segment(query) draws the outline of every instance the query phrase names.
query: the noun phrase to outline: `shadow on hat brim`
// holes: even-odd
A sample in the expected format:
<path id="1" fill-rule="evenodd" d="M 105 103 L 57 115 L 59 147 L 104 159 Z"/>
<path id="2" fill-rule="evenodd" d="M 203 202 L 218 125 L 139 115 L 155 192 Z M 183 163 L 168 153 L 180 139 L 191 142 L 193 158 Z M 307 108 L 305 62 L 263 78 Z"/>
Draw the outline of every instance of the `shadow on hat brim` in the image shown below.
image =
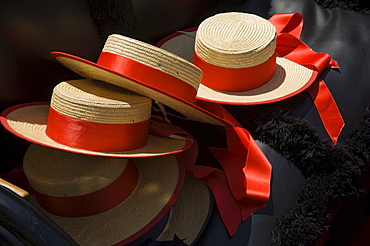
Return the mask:
<path id="1" fill-rule="evenodd" d="M 296 63 L 281 57 L 277 57 L 275 75 L 264 85 L 258 88 L 249 91 L 239 92 L 227 92 L 214 90 L 204 85 L 200 84 L 197 95 L 197 99 L 217 103 L 231 105 L 253 105 L 277 102 L 291 97 L 300 93 L 305 90 L 314 82 L 317 77 L 318 73 L 315 71 L 300 65 Z M 165 37 L 157 43 L 157 46 L 164 49 L 192 62 L 193 58 L 195 39 L 197 28 L 192 28 L 179 32 L 177 32 Z"/>
<path id="2" fill-rule="evenodd" d="M 173 95 L 165 91 L 160 90 L 143 81 L 139 81 L 104 67 L 98 64 L 73 55 L 60 52 L 52 52 L 51 56 L 63 65 L 86 79 L 98 80 L 113 84 L 124 88 L 145 96 L 162 103 L 181 113 L 191 120 L 222 126 L 228 125 L 222 118 L 194 104 Z"/>
<path id="3" fill-rule="evenodd" d="M 51 214 L 42 208 L 33 195 L 30 198 L 32 203 L 43 212 L 65 231 L 80 245 L 111 245 L 115 244 L 124 245 L 142 245 L 141 242 L 147 241 L 150 234 L 157 241 L 172 241 L 175 237 L 179 238 L 187 245 L 192 245 L 198 238 L 204 229 L 213 208 L 213 198 L 208 188 L 203 181 L 185 174 L 185 166 L 181 158 L 172 155 L 158 157 L 133 159 L 133 161 L 138 171 L 138 185 L 127 199 L 115 207 L 109 210 L 96 215 L 81 217 L 62 217 Z M 32 144 L 25 155 L 24 165 L 27 171 L 27 165 L 31 165 L 30 169 L 37 173 L 37 170 L 32 162 L 38 162 L 37 166 L 42 168 L 54 159 L 61 161 L 66 154 L 66 161 L 74 160 L 65 167 L 71 167 L 79 155 Z M 97 162 L 105 165 L 112 160 L 125 160 L 123 159 L 109 159 L 101 157 L 95 157 Z M 55 165 L 57 169 L 44 170 L 41 181 L 45 179 L 45 174 L 52 172 L 56 174 L 61 165 Z M 35 175 L 30 173 L 31 177 Z"/>
<path id="4" fill-rule="evenodd" d="M 113 157 L 135 158 L 144 157 L 150 157 L 168 155 L 178 153 L 188 149 L 192 145 L 191 141 L 178 139 L 166 138 L 150 135 L 148 137 L 147 145 L 142 148 L 130 151 L 122 152 L 105 152 L 93 151 L 75 148 L 60 144 L 49 138 L 45 132 L 47 123 L 49 104 L 47 103 L 28 103 L 24 104 L 18 105 L 9 108 L 4 111 L 1 116 L 1 122 L 6 129 L 15 135 L 30 142 L 45 146 L 70 152 L 91 155 Z"/>
<path id="5" fill-rule="evenodd" d="M 138 238 L 148 231 L 166 215 L 174 204 L 180 193 L 184 183 L 185 173 L 185 167 L 183 162 L 174 155 L 168 155 L 151 158 L 137 158 L 133 160 L 138 172 L 138 180 L 136 188 L 133 191 L 125 200 L 113 208 L 104 212 L 95 215 L 80 217 L 62 217 L 51 214 L 42 209 L 34 196 L 31 201 L 65 231 L 80 245 L 113 245 L 119 243 L 124 245 Z M 24 163 L 24 168 L 28 163 L 38 161 L 41 169 L 50 159 L 50 155 L 58 155 L 54 158 L 62 158 L 65 152 L 33 144 L 29 148 L 25 156 Z M 101 157 L 97 157 L 102 164 L 111 160 Z M 70 157 L 73 153 L 68 153 L 65 158 L 67 162 Z M 123 159 L 112 158 L 118 161 Z M 62 168 L 59 164 L 56 168 Z M 49 170 L 54 173 L 57 170 Z"/>
<path id="6" fill-rule="evenodd" d="M 129 244 L 127 246 L 140 246 L 149 242 L 173 242 L 177 238 L 182 242 L 181 245 L 194 245 L 203 232 L 213 211 L 214 199 L 213 195 L 203 181 L 188 174 L 185 177 L 184 185 L 179 196 L 170 211 L 167 218 L 162 219 L 164 222 L 160 231 L 155 235 L 149 236 L 145 235 Z M 150 230 L 147 234 L 151 234 Z"/>

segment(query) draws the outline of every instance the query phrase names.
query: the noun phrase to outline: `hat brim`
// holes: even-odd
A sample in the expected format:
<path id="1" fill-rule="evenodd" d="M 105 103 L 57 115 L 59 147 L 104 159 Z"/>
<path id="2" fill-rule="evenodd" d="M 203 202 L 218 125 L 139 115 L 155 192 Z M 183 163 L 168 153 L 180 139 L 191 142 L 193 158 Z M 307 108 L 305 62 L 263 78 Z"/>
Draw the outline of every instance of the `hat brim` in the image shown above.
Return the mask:
<path id="1" fill-rule="evenodd" d="M 210 217 L 214 202 L 211 192 L 203 181 L 185 173 L 185 166 L 182 160 L 173 155 L 159 157 L 134 159 L 133 162 L 138 171 L 138 185 L 128 198 L 117 206 L 105 212 L 95 215 L 83 217 L 63 217 L 54 215 L 44 210 L 33 195 L 31 190 L 31 202 L 42 211 L 71 236 L 79 245 L 107 245 L 118 244 L 143 245 L 139 242 L 145 242 L 149 239 L 160 241 L 172 241 L 176 237 L 183 241 L 186 245 L 193 245 L 202 233 Z M 71 165 L 65 165 L 71 168 L 77 160 L 65 151 L 57 152 L 49 148 L 34 144 L 29 147 L 25 156 L 24 165 L 31 165 L 31 169 L 35 172 L 44 174 L 53 173 L 61 173 L 58 169 L 61 165 L 53 165 L 57 168 L 53 169 L 49 162 L 55 159 L 59 160 L 64 157 Z M 105 166 L 116 165 L 125 163 L 111 163 L 119 159 L 112 158 L 112 160 L 102 159 L 94 159 L 96 163 Z M 36 162 L 40 169 L 44 168 L 38 172 L 32 162 Z M 39 175 L 41 181 L 48 178 Z"/>
<path id="2" fill-rule="evenodd" d="M 45 132 L 47 124 L 49 105 L 48 103 L 28 103 L 24 104 L 18 105 L 9 108 L 4 111 L 1 116 L 1 122 L 6 129 L 15 135 L 30 142 L 45 146 L 70 152 L 91 155 L 111 157 L 136 158 L 143 157 L 150 157 L 168 155 L 178 153 L 189 149 L 192 144 L 190 140 L 186 140 L 160 137 L 151 135 L 148 136 L 148 140 L 146 146 L 135 150 L 123 152 L 103 152 L 80 149 L 67 146 L 56 142 L 47 136 Z"/>
<path id="3" fill-rule="evenodd" d="M 126 244 L 138 238 L 147 232 L 161 220 L 170 210 L 178 198 L 184 184 L 185 172 L 185 166 L 181 159 L 173 155 L 168 155 L 151 158 L 138 158 L 133 160 L 138 172 L 138 180 L 136 188 L 133 191 L 125 200 L 115 207 L 99 214 L 95 215 L 80 217 L 63 217 L 54 215 L 44 210 L 38 203 L 35 197 L 30 201 L 47 215 L 76 241 L 80 245 L 112 245 L 117 243 Z M 47 148 L 37 145 L 31 145 L 28 151 L 33 150 L 39 151 L 38 155 L 41 159 L 40 167 L 42 167 L 46 165 L 50 155 L 58 152 L 51 152 L 51 148 Z M 29 161 L 34 161 L 33 155 L 32 154 Z M 44 155 L 47 161 L 42 161 Z M 27 152 L 24 160 L 27 161 Z"/>
<path id="4" fill-rule="evenodd" d="M 258 88 L 252 90 L 240 92 L 227 92 L 214 90 L 202 84 L 200 84 L 197 95 L 197 99 L 217 103 L 231 105 L 251 105 L 271 103 L 280 101 L 291 97 L 300 93 L 305 90 L 314 82 L 317 77 L 317 72 L 282 57 L 277 57 L 275 75 L 264 85 Z M 195 38 L 196 28 L 191 28 L 180 32 L 174 33 L 164 38 L 157 43 L 157 46 L 175 54 L 191 62 L 192 62 L 193 58 Z"/>
<path id="5" fill-rule="evenodd" d="M 226 126 L 227 124 L 222 118 L 198 106 L 183 99 L 154 87 L 144 81 L 139 81 L 135 79 L 107 68 L 98 64 L 81 58 L 76 56 L 60 52 L 52 52 L 51 56 L 63 65 L 84 78 L 103 81 L 109 83 L 119 86 L 150 98 L 162 103 L 181 113 L 191 120 L 222 126 Z"/>
<path id="6" fill-rule="evenodd" d="M 189 175 L 186 175 L 184 185 L 180 194 L 174 205 L 171 209 L 169 219 L 165 228 L 156 240 L 159 241 L 170 241 L 177 237 L 188 245 L 193 245 L 204 231 L 213 210 L 214 199 L 210 191 L 204 182 Z"/>

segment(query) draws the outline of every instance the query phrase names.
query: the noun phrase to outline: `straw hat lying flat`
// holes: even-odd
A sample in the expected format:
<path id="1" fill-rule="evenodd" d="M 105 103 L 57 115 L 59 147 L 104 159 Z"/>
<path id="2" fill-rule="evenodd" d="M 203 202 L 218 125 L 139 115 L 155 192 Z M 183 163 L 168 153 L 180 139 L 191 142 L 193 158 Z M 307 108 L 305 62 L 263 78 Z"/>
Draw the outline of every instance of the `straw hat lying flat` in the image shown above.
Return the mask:
<path id="1" fill-rule="evenodd" d="M 27 151 L 24 160 L 24 172 L 31 186 L 35 191 L 35 198 L 31 201 L 41 209 L 74 239 L 79 245 L 112 245 L 117 243 L 126 244 L 138 238 L 146 233 L 152 228 L 169 212 L 169 216 L 164 227 L 160 232 L 156 240 L 160 241 L 173 240 L 175 234 L 189 245 L 196 240 L 206 221 L 212 206 L 212 200 L 207 186 L 201 181 L 189 176 L 184 179 L 185 172 L 183 162 L 174 155 L 149 158 L 126 159 L 84 155 L 63 151 L 32 144 Z"/>
<path id="2" fill-rule="evenodd" d="M 52 56 L 63 65 L 85 78 L 104 81 L 130 90 L 142 95 L 149 97 L 168 106 L 193 120 L 223 126 L 228 125 L 223 119 L 196 105 L 196 95 L 202 75 L 202 71 L 191 63 L 169 52 L 149 44 L 117 34 L 113 34 L 108 37 L 98 60 L 96 63 L 68 54 L 57 52 L 52 52 Z"/>
<path id="3" fill-rule="evenodd" d="M 82 79 L 62 82 L 54 88 L 50 105 L 45 103 L 35 103 L 19 105 L 9 108 L 3 112 L 1 121 L 6 128 L 14 134 L 31 142 L 55 148 L 73 152 L 93 155 L 123 157 L 142 157 L 157 156 L 175 153 L 188 149 L 191 145 L 191 141 L 157 136 L 148 134 L 151 115 L 151 99 L 113 85 L 98 81 L 93 81 Z"/>
<path id="4" fill-rule="evenodd" d="M 293 96 L 305 90 L 312 84 L 316 77 L 316 72 L 284 58 L 276 57 L 276 31 L 274 26 L 267 20 L 256 15 L 252 14 L 232 12 L 215 15 L 204 20 L 197 29 L 190 29 L 170 35 L 159 42 L 157 46 L 191 61 L 203 71 L 203 76 L 197 94 L 197 99 L 225 104 L 242 105 L 262 104 L 279 101 Z"/>

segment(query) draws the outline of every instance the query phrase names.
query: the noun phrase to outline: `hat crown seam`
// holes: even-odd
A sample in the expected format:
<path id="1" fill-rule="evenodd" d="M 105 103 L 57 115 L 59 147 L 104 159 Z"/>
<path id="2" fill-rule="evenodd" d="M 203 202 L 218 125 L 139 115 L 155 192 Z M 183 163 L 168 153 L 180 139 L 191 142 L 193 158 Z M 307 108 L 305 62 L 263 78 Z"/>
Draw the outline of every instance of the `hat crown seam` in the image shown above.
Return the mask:
<path id="1" fill-rule="evenodd" d="M 276 28 L 267 20 L 252 14 L 231 12 L 229 13 L 218 14 L 207 19 L 201 23 L 196 33 L 195 46 L 195 50 L 198 56 L 203 60 L 213 65 L 229 68 L 246 68 L 259 65 L 268 60 L 275 53 L 276 45 Z"/>

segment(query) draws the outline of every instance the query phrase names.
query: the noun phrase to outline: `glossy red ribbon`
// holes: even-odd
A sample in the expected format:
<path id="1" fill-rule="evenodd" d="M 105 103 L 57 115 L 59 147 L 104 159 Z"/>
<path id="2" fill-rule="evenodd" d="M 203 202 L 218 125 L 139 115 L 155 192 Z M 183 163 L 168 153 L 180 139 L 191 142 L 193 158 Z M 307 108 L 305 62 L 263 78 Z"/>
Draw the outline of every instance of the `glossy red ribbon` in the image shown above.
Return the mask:
<path id="1" fill-rule="evenodd" d="M 332 59 L 328 53 L 318 53 L 312 50 L 310 47 L 300 40 L 300 36 L 303 28 L 303 18 L 301 14 L 297 13 L 286 13 L 284 14 L 277 14 L 271 17 L 269 20 L 276 28 L 277 32 L 277 46 L 276 50 L 278 55 L 314 70 L 316 70 L 320 74 L 327 68 L 339 68 L 338 63 Z M 335 145 L 339 136 L 345 124 L 339 109 L 334 99 L 327 86 L 321 78 L 319 78 L 307 89 L 318 111 L 320 117 L 327 132 Z"/>
<path id="2" fill-rule="evenodd" d="M 127 166 L 120 176 L 114 181 L 112 183 L 101 189 L 91 193 L 77 196 L 56 197 L 43 194 L 34 190 L 35 195 L 40 206 L 47 211 L 52 214 L 65 217 L 78 217 L 89 216 L 99 214 L 115 207 L 121 203 L 131 195 L 137 185 L 138 179 L 138 172 L 132 160 L 128 158 Z"/>
<path id="3" fill-rule="evenodd" d="M 197 91 L 198 90 L 180 79 L 176 77 L 149 66 L 143 64 L 129 58 L 112 53 L 108 52 L 102 52 L 98 59 L 97 64 L 115 72 L 125 77 L 130 80 L 133 80 L 137 83 L 141 84 L 158 91 L 165 91 L 175 97 L 180 98 L 194 104 Z M 158 66 L 162 66 L 159 63 Z"/>
<path id="4" fill-rule="evenodd" d="M 122 152 L 141 148 L 145 146 L 147 142 L 147 138 L 149 129 L 150 119 L 141 122 L 130 124 L 108 124 L 92 122 L 77 119 L 63 115 L 50 107 L 49 112 L 46 133 L 50 138 L 57 142 L 71 147 L 88 150 L 107 152 Z"/>
<path id="5" fill-rule="evenodd" d="M 268 60 L 261 64 L 256 66 L 238 69 L 221 67 L 206 62 L 199 57 L 194 50 L 194 56 L 193 63 L 200 68 L 203 72 L 201 83 L 206 86 L 212 89 L 221 91 L 236 92 L 246 91 L 255 89 L 264 85 L 274 76 L 276 67 L 276 53 L 268 59 Z"/>
<path id="6" fill-rule="evenodd" d="M 214 195 L 222 220 L 230 235 L 234 235 L 236 232 L 240 223 L 248 218 L 251 214 L 265 206 L 270 196 L 270 185 L 272 169 L 271 165 L 266 157 L 247 130 L 242 127 L 228 111 L 218 104 L 203 101 L 199 101 L 198 106 L 218 115 L 226 120 L 230 124 L 225 128 L 228 149 L 210 147 L 211 151 L 219 162 L 223 169 L 215 168 L 203 165 L 187 166 L 187 171 L 193 174 L 195 177 L 203 179 L 212 191 Z M 194 140 L 193 146 L 187 151 L 182 154 L 188 159 L 185 163 L 195 163 L 194 159 L 198 152 L 197 145 Z"/>

